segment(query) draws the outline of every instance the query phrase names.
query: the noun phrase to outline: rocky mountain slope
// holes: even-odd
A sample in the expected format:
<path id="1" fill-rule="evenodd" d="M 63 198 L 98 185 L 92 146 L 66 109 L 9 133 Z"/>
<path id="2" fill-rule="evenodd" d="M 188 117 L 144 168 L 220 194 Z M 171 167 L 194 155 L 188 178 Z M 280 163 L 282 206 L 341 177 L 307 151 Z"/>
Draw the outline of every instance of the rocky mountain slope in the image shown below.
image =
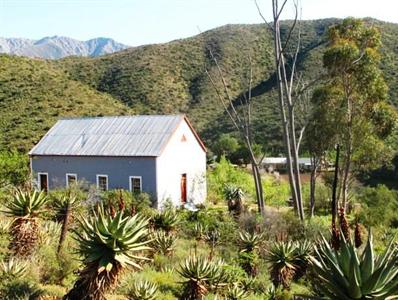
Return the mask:
<path id="1" fill-rule="evenodd" d="M 0 53 L 13 54 L 21 56 L 25 56 L 34 58 L 57 59 L 69 56 L 86 56 L 95 57 L 116 52 L 128 48 L 128 46 L 117 42 L 112 39 L 106 38 L 97 38 L 86 41 L 81 41 L 66 37 L 53 36 L 51 37 L 46 37 L 39 40 L 35 40 L 16 38 L 0 38 Z"/>

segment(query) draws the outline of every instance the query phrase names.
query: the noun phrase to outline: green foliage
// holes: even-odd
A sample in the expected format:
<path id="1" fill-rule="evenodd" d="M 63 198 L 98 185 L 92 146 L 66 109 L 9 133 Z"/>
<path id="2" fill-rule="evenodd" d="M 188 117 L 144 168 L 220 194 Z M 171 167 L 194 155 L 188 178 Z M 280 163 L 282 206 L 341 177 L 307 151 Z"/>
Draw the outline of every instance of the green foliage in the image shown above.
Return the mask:
<path id="1" fill-rule="evenodd" d="M 163 230 L 168 233 L 169 233 L 175 230 L 177 226 L 180 221 L 177 213 L 174 209 L 170 208 L 167 208 L 163 211 L 158 212 L 154 217 L 153 215 L 153 219 L 152 221 L 155 229 L 162 230 Z"/>
<path id="2" fill-rule="evenodd" d="M 217 74 L 216 65 L 209 63 L 208 48 L 212 48 L 221 66 L 225 70 L 232 97 L 239 103 L 238 96 L 246 91 L 246 83 L 241 78 L 247 75 L 247 53 L 251 53 L 253 69 L 253 97 L 252 102 L 254 138 L 257 144 L 264 145 L 267 151 L 277 154 L 282 151 L 281 132 L 273 88 L 274 62 L 272 58 L 272 36 L 263 25 L 227 25 L 187 39 L 178 40 L 165 44 L 134 47 L 122 52 L 96 58 L 71 57 L 55 61 L 31 59 L 5 55 L 0 55 L 0 114 L 3 118 L 0 122 L 0 144 L 2 148 L 10 150 L 15 148 L 25 151 L 31 148 L 59 117 L 140 114 L 159 113 L 186 113 L 208 145 L 212 145 L 221 134 L 231 132 L 233 128 L 227 116 L 223 114 L 224 108 L 217 100 L 215 92 L 203 70 L 203 65 L 207 65 L 211 74 Z M 329 26 L 340 22 L 335 19 L 301 21 L 302 36 L 298 67 L 305 78 L 316 78 L 321 72 L 321 57 L 325 43 L 325 32 Z M 373 20 L 365 20 L 379 27 L 383 43 L 381 67 L 389 87 L 389 97 L 394 104 L 398 98 L 398 88 L 396 81 L 398 66 L 398 52 L 396 48 L 397 25 Z M 283 39 L 291 22 L 281 22 Z M 245 46 L 241 48 L 243 39 Z"/>
<path id="3" fill-rule="evenodd" d="M 150 246 L 157 252 L 164 255 L 170 255 L 173 251 L 175 246 L 176 238 L 174 235 L 168 234 L 162 230 L 158 230 L 154 232 L 151 234 L 152 240 Z"/>
<path id="4" fill-rule="evenodd" d="M 157 296 L 157 292 L 158 288 L 157 285 L 148 281 L 140 281 L 134 283 L 132 288 L 129 293 L 129 299 L 134 300 L 155 300 Z"/>
<path id="5" fill-rule="evenodd" d="M 251 232 L 241 231 L 239 234 L 240 242 L 240 246 L 241 252 L 247 252 L 249 253 L 255 251 L 260 245 L 263 241 L 264 239 L 263 235 L 255 232 Z"/>
<path id="6" fill-rule="evenodd" d="M 223 156 L 230 158 L 233 153 L 237 151 L 239 147 L 239 143 L 237 139 L 229 134 L 222 134 L 214 144 L 212 148 L 215 154 L 220 158 Z"/>
<path id="7" fill-rule="evenodd" d="M 221 157 L 220 161 L 215 165 L 214 169 L 207 173 L 208 178 L 207 179 L 209 190 L 213 191 L 214 195 L 220 199 L 224 199 L 224 192 L 225 186 L 229 185 L 233 185 L 241 187 L 243 191 L 252 197 L 255 195 L 254 183 L 251 175 L 247 172 L 242 169 L 231 164 L 225 157 Z"/>
<path id="8" fill-rule="evenodd" d="M 15 151 L 10 152 L 0 151 L 0 187 L 3 187 L 9 184 L 16 186 L 20 186 L 24 184 L 28 180 L 29 168 L 29 164 L 28 157 Z"/>
<path id="9" fill-rule="evenodd" d="M 378 226 L 382 225 L 386 227 L 391 227 L 389 226 L 398 227 L 398 218 L 396 213 L 398 209 L 398 196 L 397 192 L 389 189 L 385 185 L 380 185 L 376 187 L 365 187 L 359 190 L 357 197 L 358 200 L 361 204 L 361 208 L 359 214 L 360 221 L 366 225 L 373 226 Z"/>
<path id="10" fill-rule="evenodd" d="M 233 284 L 233 285 L 229 287 L 225 297 L 226 300 L 237 300 L 246 299 L 248 295 L 248 293 L 237 284 Z"/>
<path id="11" fill-rule="evenodd" d="M 112 206 L 114 209 L 125 210 L 127 214 L 134 213 L 138 212 L 143 214 L 147 214 L 149 209 L 152 205 L 152 201 L 150 195 L 144 192 L 138 193 L 133 193 L 129 191 L 121 189 L 110 190 L 105 192 L 102 196 L 104 200 L 104 204 L 105 208 L 110 209 Z"/>
<path id="12" fill-rule="evenodd" d="M 114 217 L 104 214 L 104 210 L 100 207 L 97 211 L 93 212 L 93 216 L 87 219 L 83 218 L 79 220 L 81 227 L 82 233 L 76 232 L 76 239 L 79 243 L 78 251 L 83 258 L 86 264 L 97 262 L 98 274 L 110 271 L 118 265 L 125 267 L 129 266 L 140 269 L 141 268 L 137 261 L 147 259 L 143 256 L 138 256 L 136 253 L 151 249 L 146 245 L 151 241 L 148 238 L 148 221 L 139 216 L 138 214 L 132 217 L 124 217 L 122 212 L 117 213 Z"/>
<path id="13" fill-rule="evenodd" d="M 192 299 L 193 300 L 200 299 L 207 294 L 210 289 L 215 288 L 223 284 L 227 281 L 226 274 L 222 267 L 224 263 L 221 261 L 211 261 L 205 258 L 192 255 L 185 260 L 180 266 L 178 272 L 183 279 L 183 283 L 185 287 L 184 295 L 184 299 Z"/>
<path id="14" fill-rule="evenodd" d="M 27 269 L 27 262 L 13 258 L 11 258 L 6 261 L 0 261 L 0 280 L 3 281 L 9 281 L 15 279 L 21 278 L 25 276 Z"/>
<path id="15" fill-rule="evenodd" d="M 341 249 L 337 252 L 331 248 L 328 242 L 323 238 L 319 245 L 315 247 L 315 256 L 311 259 L 313 268 L 317 276 L 310 278 L 321 292 L 330 299 L 342 300 L 357 299 L 393 299 L 398 297 L 398 262 L 397 247 L 392 241 L 380 256 L 375 255 L 373 248 L 372 234 L 369 234 L 368 241 L 365 250 L 361 253 L 355 247 L 351 241 L 347 241 L 342 236 Z"/>
<path id="16" fill-rule="evenodd" d="M 336 136 L 337 140 L 342 146 L 342 159 L 346 177 L 349 170 L 358 172 L 373 168 L 378 165 L 391 159 L 388 154 L 389 150 L 384 144 L 384 140 L 392 131 L 396 123 L 394 116 L 394 109 L 387 104 L 387 86 L 379 69 L 381 40 L 380 31 L 374 26 L 368 26 L 361 20 L 348 18 L 328 29 L 328 39 L 329 43 L 323 57 L 324 66 L 331 80 L 321 90 L 318 102 L 335 108 L 326 110 L 330 115 L 318 122 L 320 126 L 326 122 L 326 126 L 322 130 L 331 130 L 325 134 L 330 137 Z"/>
<path id="17" fill-rule="evenodd" d="M 42 296 L 43 292 L 39 287 L 37 283 L 24 279 L 13 279 L 15 280 L 6 281 L 0 283 L 0 298 L 6 300 L 20 300 L 39 299 L 40 296 Z"/>
<path id="18" fill-rule="evenodd" d="M 289 241 L 287 242 L 275 242 L 267 252 L 266 256 L 266 260 L 270 265 L 270 274 L 273 284 L 277 287 L 282 285 L 285 289 L 289 287 L 294 276 L 297 268 L 296 263 L 296 245 Z"/>
<path id="19" fill-rule="evenodd" d="M 20 217 L 29 218 L 36 217 L 40 212 L 43 206 L 48 200 L 48 199 L 44 191 L 40 192 L 36 191 L 30 192 L 25 192 L 21 190 L 16 190 L 15 194 L 12 201 L 6 204 L 7 209 L 6 214 L 16 217 Z"/>

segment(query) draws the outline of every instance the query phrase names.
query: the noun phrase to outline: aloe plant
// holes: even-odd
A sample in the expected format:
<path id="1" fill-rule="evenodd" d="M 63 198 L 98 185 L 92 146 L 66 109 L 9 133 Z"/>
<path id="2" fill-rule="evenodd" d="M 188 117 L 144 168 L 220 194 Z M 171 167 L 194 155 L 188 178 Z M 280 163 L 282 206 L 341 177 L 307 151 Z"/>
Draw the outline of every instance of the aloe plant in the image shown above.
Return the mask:
<path id="1" fill-rule="evenodd" d="M 73 208 L 74 209 L 77 205 L 77 198 L 69 195 L 70 196 L 63 196 L 55 200 L 55 207 L 60 217 L 60 222 L 61 220 L 62 225 L 59 237 L 58 247 L 57 248 L 57 252 L 60 253 L 62 249 L 62 246 L 66 238 L 67 233 L 69 228 L 68 228 L 71 221 Z"/>
<path id="2" fill-rule="evenodd" d="M 225 300 L 242 300 L 247 298 L 248 296 L 248 292 L 247 292 L 238 284 L 236 283 L 231 286 L 228 289 L 225 296 Z"/>
<path id="3" fill-rule="evenodd" d="M 239 233 L 240 242 L 241 252 L 252 252 L 256 249 L 257 249 L 260 244 L 263 240 L 263 235 L 252 232 L 243 231 Z"/>
<path id="4" fill-rule="evenodd" d="M 111 289 L 116 285 L 123 270 L 127 268 L 140 269 L 139 261 L 148 259 L 144 252 L 151 249 L 147 246 L 150 242 L 148 235 L 148 221 L 139 215 L 125 217 L 122 211 L 118 212 L 114 217 L 111 215 L 105 215 L 103 207 L 100 206 L 93 216 L 87 219 L 81 218 L 79 221 L 81 225 L 80 231 L 75 231 L 75 238 L 79 244 L 78 251 L 83 260 L 84 266 L 83 270 L 79 273 L 79 277 L 74 286 L 64 298 L 66 300 L 100 300 L 105 299 L 105 293 Z"/>
<path id="5" fill-rule="evenodd" d="M 341 233 L 340 250 L 336 251 L 330 247 L 329 243 L 323 237 L 319 245 L 315 247 L 315 254 L 310 258 L 314 273 L 318 275 L 310 278 L 317 287 L 318 290 L 332 300 L 373 299 L 379 300 L 398 299 L 398 247 L 391 241 L 383 253 L 379 257 L 374 253 L 372 233 L 370 231 L 365 249 L 360 253 L 351 240 L 346 240 Z"/>
<path id="6" fill-rule="evenodd" d="M 19 190 L 17 190 L 14 195 L 12 200 L 6 205 L 6 214 L 13 217 L 14 219 L 10 228 L 10 232 L 12 237 L 9 247 L 17 256 L 27 256 L 31 254 L 36 246 L 38 241 L 38 227 L 37 218 L 40 213 L 43 206 L 47 201 L 47 197 L 45 193 L 36 191 L 30 192 L 26 192 Z"/>
<path id="7" fill-rule="evenodd" d="M 193 300 L 202 299 L 208 292 L 212 288 L 224 285 L 227 280 L 226 275 L 222 268 L 223 262 L 221 261 L 212 261 L 203 257 L 197 257 L 196 255 L 192 255 L 185 260 L 180 266 L 180 270 L 177 271 L 183 279 L 184 291 L 183 299 L 188 300 Z"/>
<path id="8" fill-rule="evenodd" d="M 296 268 L 295 273 L 295 280 L 297 280 L 305 275 L 307 271 L 310 261 L 311 256 L 313 253 L 313 244 L 311 241 L 305 240 L 303 241 L 299 241 L 295 242 L 294 259 L 294 263 Z"/>
<path id="9" fill-rule="evenodd" d="M 244 194 L 243 190 L 239 187 L 236 187 L 232 185 L 226 185 L 224 188 L 224 194 L 226 201 L 227 199 L 229 213 L 230 212 L 232 212 L 238 215 L 242 212 L 243 208 L 243 202 Z"/>
<path id="10" fill-rule="evenodd" d="M 285 288 L 289 288 L 291 282 L 295 274 L 297 268 L 296 253 L 296 246 L 294 242 L 289 241 L 287 242 L 275 242 L 267 252 L 265 259 L 270 265 L 270 274 L 273 284 L 277 287 L 281 285 Z"/>
<path id="11" fill-rule="evenodd" d="M 155 229 L 159 229 L 163 230 L 168 233 L 169 233 L 175 230 L 179 222 L 179 219 L 177 213 L 174 209 L 168 208 L 167 209 L 163 211 L 156 214 L 153 218 L 153 222 Z"/>
<path id="12" fill-rule="evenodd" d="M 156 232 L 152 233 L 152 238 L 151 247 L 158 252 L 164 255 L 170 255 L 173 251 L 175 246 L 176 238 L 174 235 L 169 234 L 169 235 L 163 231 L 154 231 Z"/>
<path id="13" fill-rule="evenodd" d="M 146 281 L 139 281 L 134 283 L 132 289 L 129 291 L 128 298 L 132 300 L 155 300 L 157 296 L 157 293 L 158 287 L 156 284 Z"/>
<path id="14" fill-rule="evenodd" d="M 13 258 L 11 258 L 6 261 L 1 261 L 0 264 L 0 278 L 1 280 L 8 281 L 13 279 L 20 278 L 24 277 L 27 271 L 28 264 L 24 261 Z"/>

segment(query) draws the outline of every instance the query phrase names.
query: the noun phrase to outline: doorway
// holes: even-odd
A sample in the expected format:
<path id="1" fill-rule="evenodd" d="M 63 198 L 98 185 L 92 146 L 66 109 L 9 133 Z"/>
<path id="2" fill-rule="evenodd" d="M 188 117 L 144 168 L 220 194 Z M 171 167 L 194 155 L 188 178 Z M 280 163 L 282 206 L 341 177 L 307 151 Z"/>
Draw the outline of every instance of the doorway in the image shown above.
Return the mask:
<path id="1" fill-rule="evenodd" d="M 186 174 L 182 174 L 181 177 L 181 184 L 180 182 L 181 188 L 181 200 L 182 204 L 185 204 L 187 201 L 187 176 Z"/>
<path id="2" fill-rule="evenodd" d="M 39 186 L 40 190 L 47 192 L 48 190 L 48 174 L 46 173 L 40 173 L 38 174 L 39 178 Z"/>

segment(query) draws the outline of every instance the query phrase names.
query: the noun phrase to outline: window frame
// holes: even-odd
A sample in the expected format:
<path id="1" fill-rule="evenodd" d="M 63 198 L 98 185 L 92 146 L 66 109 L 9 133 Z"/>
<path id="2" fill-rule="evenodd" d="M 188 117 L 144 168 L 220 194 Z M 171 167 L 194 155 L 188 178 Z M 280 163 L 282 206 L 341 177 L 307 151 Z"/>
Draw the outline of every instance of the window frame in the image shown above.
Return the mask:
<path id="1" fill-rule="evenodd" d="M 133 192 L 133 179 L 139 179 L 140 181 L 140 191 L 139 191 L 141 194 L 142 190 L 142 176 L 129 176 L 129 186 L 130 192 Z"/>
<path id="2" fill-rule="evenodd" d="M 97 189 L 101 190 L 102 191 L 108 191 L 109 189 L 109 179 L 107 174 L 97 174 L 96 177 Z M 105 177 L 106 179 L 106 189 L 104 190 L 100 189 L 99 180 L 100 177 Z"/>
<path id="3" fill-rule="evenodd" d="M 48 172 L 38 172 L 37 175 L 38 188 L 41 192 L 43 190 L 42 188 L 41 175 L 45 175 L 46 177 L 47 192 L 48 190 L 49 192 L 49 177 Z"/>
<path id="4" fill-rule="evenodd" d="M 69 176 L 74 176 L 75 180 L 76 183 L 77 181 L 77 174 L 75 173 L 66 173 L 66 187 L 69 187 L 70 185 L 68 178 L 69 180 Z"/>

